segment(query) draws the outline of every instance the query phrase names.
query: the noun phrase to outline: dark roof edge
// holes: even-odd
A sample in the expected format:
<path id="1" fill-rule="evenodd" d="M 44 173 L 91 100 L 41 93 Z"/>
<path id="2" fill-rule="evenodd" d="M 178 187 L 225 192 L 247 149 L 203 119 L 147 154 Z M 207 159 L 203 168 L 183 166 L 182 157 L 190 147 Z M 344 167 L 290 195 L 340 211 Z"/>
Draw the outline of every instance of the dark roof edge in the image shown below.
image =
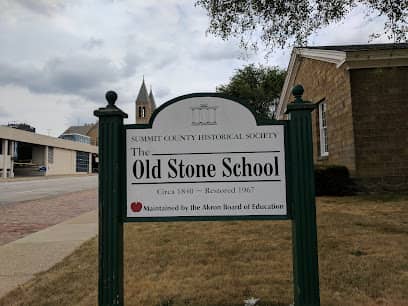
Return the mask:
<path id="1" fill-rule="evenodd" d="M 407 49 L 408 49 L 408 43 L 384 43 L 382 44 L 364 44 L 342 45 L 334 45 L 318 46 L 314 46 L 296 47 L 298 48 L 313 49 L 328 50 L 348 52 L 364 51 L 383 50 Z"/>

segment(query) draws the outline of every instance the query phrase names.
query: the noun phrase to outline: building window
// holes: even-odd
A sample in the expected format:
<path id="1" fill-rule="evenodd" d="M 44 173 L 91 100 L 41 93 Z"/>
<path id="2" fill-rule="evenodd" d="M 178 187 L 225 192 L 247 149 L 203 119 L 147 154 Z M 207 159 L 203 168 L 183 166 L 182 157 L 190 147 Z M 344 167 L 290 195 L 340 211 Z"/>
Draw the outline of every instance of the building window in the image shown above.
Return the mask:
<path id="1" fill-rule="evenodd" d="M 50 164 L 54 163 L 54 148 L 52 147 L 48 147 L 48 163 L 52 163 Z"/>
<path id="2" fill-rule="evenodd" d="M 76 172 L 88 172 L 89 170 L 89 153 L 87 152 L 76 151 Z"/>
<path id="3" fill-rule="evenodd" d="M 83 143 L 90 144 L 91 142 L 91 137 L 84 135 L 73 133 L 71 134 L 64 134 L 59 136 L 59 138 L 67 140 L 69 140 Z"/>
<path id="4" fill-rule="evenodd" d="M 327 104 L 323 102 L 319 104 L 318 112 L 319 114 L 319 124 L 320 152 L 320 156 L 328 156 L 329 153 L 328 148 L 328 144 L 327 123 L 327 118 L 326 114 L 327 110 Z"/>
<path id="5" fill-rule="evenodd" d="M 144 107 L 139 107 L 138 109 L 139 117 L 142 118 L 146 117 L 146 108 Z"/>

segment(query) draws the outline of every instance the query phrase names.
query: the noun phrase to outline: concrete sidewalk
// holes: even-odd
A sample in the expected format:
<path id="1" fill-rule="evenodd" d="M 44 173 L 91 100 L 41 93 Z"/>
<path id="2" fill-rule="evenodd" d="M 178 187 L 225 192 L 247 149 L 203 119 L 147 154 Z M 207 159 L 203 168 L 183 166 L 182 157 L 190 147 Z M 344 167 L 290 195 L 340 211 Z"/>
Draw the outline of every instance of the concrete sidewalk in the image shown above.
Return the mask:
<path id="1" fill-rule="evenodd" d="M 97 209 L 68 220 L 7 244 L 0 246 L 0 298 L 8 292 L 32 278 L 36 273 L 47 270 L 70 254 L 84 242 L 97 235 L 98 227 L 98 218 Z"/>

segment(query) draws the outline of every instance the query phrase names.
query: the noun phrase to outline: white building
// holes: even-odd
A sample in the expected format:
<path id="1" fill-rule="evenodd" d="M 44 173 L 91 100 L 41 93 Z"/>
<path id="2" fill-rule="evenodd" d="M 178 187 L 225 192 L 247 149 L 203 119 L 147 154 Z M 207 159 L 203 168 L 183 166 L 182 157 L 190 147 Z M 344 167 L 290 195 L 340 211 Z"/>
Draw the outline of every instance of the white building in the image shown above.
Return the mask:
<path id="1" fill-rule="evenodd" d="M 20 174 L 25 176 L 30 175 L 57 175 L 81 173 L 92 173 L 92 166 L 97 160 L 98 147 L 88 144 L 46 136 L 9 127 L 0 126 L 0 177 L 4 178 L 9 177 L 13 177 Z"/>

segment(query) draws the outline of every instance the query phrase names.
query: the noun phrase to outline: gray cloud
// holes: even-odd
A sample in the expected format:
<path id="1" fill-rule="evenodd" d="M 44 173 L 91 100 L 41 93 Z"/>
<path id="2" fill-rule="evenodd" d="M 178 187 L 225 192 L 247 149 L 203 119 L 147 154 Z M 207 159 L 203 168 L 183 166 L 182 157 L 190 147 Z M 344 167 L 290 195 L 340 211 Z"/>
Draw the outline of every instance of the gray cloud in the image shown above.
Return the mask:
<path id="1" fill-rule="evenodd" d="M 227 60 L 236 59 L 243 55 L 242 51 L 235 46 L 229 45 L 224 45 L 220 46 L 216 44 L 207 44 L 197 49 L 197 51 L 193 53 L 192 58 L 198 60 L 210 61 L 214 61 Z"/>
<path id="2" fill-rule="evenodd" d="M 6 0 L 7 2 L 17 4 L 21 7 L 38 14 L 47 15 L 51 15 L 57 11 L 62 9 L 66 6 L 68 1 L 56 0 L 14 0 L 8 1 Z"/>
<path id="3" fill-rule="evenodd" d="M 101 82 L 108 81 L 115 81 L 119 79 L 121 73 L 118 68 L 113 65 L 111 61 L 107 58 L 79 57 L 73 58 L 56 58 L 48 62 L 45 66 L 43 72 L 45 72 L 46 80 L 51 83 L 51 85 L 55 91 L 59 91 L 65 93 L 70 93 L 98 86 Z M 48 85 L 42 83 L 41 86 L 46 85 L 38 90 L 48 90 Z"/>
<path id="4" fill-rule="evenodd" d="M 90 50 L 99 48 L 103 46 L 104 44 L 104 40 L 102 39 L 100 39 L 92 37 L 90 39 L 83 44 L 84 49 Z"/>
<path id="5" fill-rule="evenodd" d="M 0 62 L 0 85 L 15 85 L 25 87 L 34 93 L 61 94 L 82 95 L 93 101 L 96 97 L 96 93 L 98 89 L 106 83 L 118 82 L 124 73 L 107 58 L 101 57 L 97 58 L 85 56 L 74 56 L 64 58 L 58 57 L 49 60 L 43 67 L 39 68 L 33 65 L 13 64 L 4 62 Z"/>
<path id="6" fill-rule="evenodd" d="M 123 65 L 122 69 L 124 76 L 128 77 L 134 75 L 142 65 L 146 64 L 146 62 L 140 52 L 127 52 L 123 60 Z"/>
<path id="7" fill-rule="evenodd" d="M 7 111 L 6 110 L 3 106 L 0 106 L 0 117 L 1 119 L 5 119 L 9 117 L 10 115 L 11 114 Z"/>
<path id="8" fill-rule="evenodd" d="M 66 115 L 65 119 L 66 118 L 68 125 L 81 125 L 87 123 L 93 123 L 97 121 L 97 118 L 93 115 L 93 111 L 97 108 L 94 104 L 90 103 L 84 103 L 83 100 L 79 99 L 72 99 L 67 102 L 72 106 L 72 111 Z M 104 106 L 104 103 L 99 106 Z"/>
<path id="9" fill-rule="evenodd" d="M 138 38 L 133 36 L 129 36 L 128 39 L 129 48 L 127 50 L 123 60 L 123 68 L 124 76 L 130 77 L 136 73 L 149 73 L 153 71 L 157 72 L 159 70 L 164 69 L 170 65 L 179 61 L 180 57 L 179 50 L 175 49 L 173 44 L 166 41 L 157 41 L 152 45 L 146 44 L 140 47 L 140 42 L 138 45 Z"/>
<path id="10" fill-rule="evenodd" d="M 157 88 L 158 89 L 153 88 L 153 93 L 155 97 L 156 101 L 156 102 L 165 102 L 164 99 L 170 95 L 171 91 L 170 89 L 166 87 L 161 85 L 161 86 Z M 159 101 L 156 100 L 161 100 Z"/>
<path id="11" fill-rule="evenodd" d="M 39 130 L 45 131 L 49 128 L 64 130 L 66 125 L 93 121 L 92 109 L 106 105 L 104 94 L 108 90 L 116 90 L 119 96 L 118 103 L 134 122 L 134 103 L 144 73 L 147 85 L 152 84 L 156 102 L 160 104 L 177 95 L 200 91 L 213 91 L 217 85 L 226 83 L 236 69 L 245 64 L 243 60 L 265 63 L 264 53 L 243 58 L 238 42 L 231 40 L 225 42 L 210 36 L 204 36 L 209 22 L 204 10 L 194 6 L 193 1 L 168 0 L 163 1 L 102 0 L 0 0 L 0 112 L 0 119 L 22 118 L 28 122 L 33 121 Z M 315 37 L 315 44 L 361 42 L 359 27 L 370 33 L 374 31 L 371 23 L 361 28 L 361 13 L 353 16 L 354 23 L 338 27 L 329 27 Z M 290 54 L 288 49 L 286 54 L 277 53 L 272 55 L 268 64 L 286 67 Z"/>

